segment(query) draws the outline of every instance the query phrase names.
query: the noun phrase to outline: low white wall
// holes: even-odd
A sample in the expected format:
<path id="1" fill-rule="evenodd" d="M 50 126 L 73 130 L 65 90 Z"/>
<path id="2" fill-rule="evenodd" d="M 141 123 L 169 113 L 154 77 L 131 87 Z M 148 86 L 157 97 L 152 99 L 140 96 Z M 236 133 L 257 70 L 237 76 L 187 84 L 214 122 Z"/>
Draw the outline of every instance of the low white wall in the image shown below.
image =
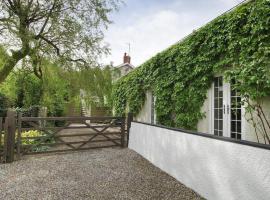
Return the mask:
<path id="1" fill-rule="evenodd" d="M 207 199 L 220 200 L 231 200 L 235 199 L 252 200 L 270 200 L 270 150 L 219 140 L 195 135 L 167 129 L 143 124 L 135 122 L 132 122 L 130 133 L 129 148 L 137 152 L 147 159 L 155 165 L 169 174 Z"/>

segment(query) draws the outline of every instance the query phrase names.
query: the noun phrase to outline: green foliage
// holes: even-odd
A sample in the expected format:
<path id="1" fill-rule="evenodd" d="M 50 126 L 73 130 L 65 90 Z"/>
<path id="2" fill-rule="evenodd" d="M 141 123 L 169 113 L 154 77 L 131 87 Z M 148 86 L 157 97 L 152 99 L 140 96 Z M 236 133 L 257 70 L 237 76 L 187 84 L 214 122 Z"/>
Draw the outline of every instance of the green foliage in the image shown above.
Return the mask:
<path id="1" fill-rule="evenodd" d="M 100 67 L 96 67 L 84 69 L 77 72 L 77 80 L 72 82 L 79 85 L 78 90 L 79 92 L 79 89 L 83 89 L 85 93 L 85 97 L 84 97 L 88 104 L 92 104 L 98 106 L 104 106 L 111 107 L 112 105 L 112 86 L 114 71 L 114 69 L 108 66 L 102 68 Z"/>
<path id="2" fill-rule="evenodd" d="M 42 94 L 42 81 L 33 74 L 26 73 L 23 71 L 19 71 L 16 75 L 16 83 L 15 81 L 16 87 L 15 91 L 17 95 L 16 103 L 15 101 L 16 108 L 17 107 L 23 107 L 27 108 L 33 105 L 39 105 Z"/>
<path id="3" fill-rule="evenodd" d="M 41 96 L 42 94 L 42 83 L 40 79 L 39 79 L 33 74 L 26 70 L 22 68 L 9 75 L 5 82 L 1 84 L 0 89 L 1 92 L 7 96 L 10 100 L 11 105 L 9 105 L 5 106 L 5 108 L 9 106 L 22 107 L 27 108 L 33 105 L 39 105 Z"/>
<path id="4" fill-rule="evenodd" d="M 41 142 L 39 137 L 38 139 L 37 137 L 47 136 L 43 132 L 35 130 L 29 130 L 31 131 L 26 131 L 21 133 L 21 137 L 30 137 L 27 139 L 22 140 L 22 145 L 34 145 L 31 148 L 32 151 L 34 152 L 38 152 L 47 151 L 50 147 L 48 146 L 40 145 L 40 143 L 52 143 L 54 142 L 54 138 L 53 137 L 49 137 L 46 140 Z"/>
<path id="5" fill-rule="evenodd" d="M 128 106 L 130 112 L 138 113 L 144 102 L 145 92 L 151 89 L 156 97 L 156 110 L 158 123 L 190 129 L 196 129 L 196 125 L 199 120 L 204 117 L 204 113 L 201 112 L 201 108 L 206 98 L 206 94 L 215 73 L 221 73 L 225 72 L 228 80 L 236 79 L 241 83 L 238 86 L 242 94 L 248 94 L 252 99 L 256 99 L 266 96 L 270 94 L 269 68 L 270 48 L 270 0 L 258 0 L 256 1 L 250 1 L 240 6 L 234 10 L 219 17 L 214 20 L 182 41 L 172 46 L 149 60 L 141 66 L 118 81 L 114 86 L 113 92 L 114 98 L 114 107 L 117 114 L 124 114 Z"/>
<path id="6" fill-rule="evenodd" d="M 57 63 L 51 63 L 47 61 L 44 61 L 43 65 L 47 66 L 44 70 L 43 85 L 43 94 L 41 102 L 41 105 L 47 107 L 49 116 L 63 116 L 65 113 L 65 109 L 66 105 L 70 98 L 72 87 L 73 86 L 69 84 L 69 80 L 66 78 L 71 75 L 70 73 L 60 68 L 59 67 Z"/>
<path id="7" fill-rule="evenodd" d="M 43 134 L 39 131 L 35 130 L 29 130 L 31 131 L 26 131 L 21 133 L 21 137 L 41 137 L 42 135 Z M 24 140 L 23 139 L 22 144 L 28 145 L 26 144 L 36 144 L 37 142 L 37 140 L 35 139 L 26 139 L 28 140 Z"/>
<path id="8" fill-rule="evenodd" d="M 64 115 L 64 111 L 66 106 L 66 102 L 69 100 L 70 92 L 72 88 L 69 84 L 69 80 L 66 78 L 71 74 L 63 69 L 57 64 L 53 63 L 43 60 L 41 65 L 45 66 L 43 72 L 43 79 L 38 79 L 28 67 L 27 63 L 23 64 L 21 69 L 18 69 L 9 75 L 5 82 L 0 85 L 0 92 L 6 96 L 9 100 L 9 104 L 3 104 L 3 108 L 7 108 L 12 106 L 18 108 L 26 113 L 25 108 L 27 111 L 34 106 L 44 106 L 48 108 L 48 115 L 53 116 L 60 116 Z"/>

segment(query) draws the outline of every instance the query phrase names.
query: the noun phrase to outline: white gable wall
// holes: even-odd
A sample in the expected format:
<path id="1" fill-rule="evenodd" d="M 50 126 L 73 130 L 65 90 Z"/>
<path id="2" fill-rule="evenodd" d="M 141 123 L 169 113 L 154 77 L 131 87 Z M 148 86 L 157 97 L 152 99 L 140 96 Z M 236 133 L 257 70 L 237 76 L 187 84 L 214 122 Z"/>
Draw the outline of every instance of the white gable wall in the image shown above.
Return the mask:
<path id="1" fill-rule="evenodd" d="M 135 120 L 138 121 L 147 123 L 151 123 L 151 109 L 152 97 L 152 93 L 151 91 L 147 91 L 146 93 L 146 97 L 145 102 L 141 110 L 138 115 L 135 116 Z"/>

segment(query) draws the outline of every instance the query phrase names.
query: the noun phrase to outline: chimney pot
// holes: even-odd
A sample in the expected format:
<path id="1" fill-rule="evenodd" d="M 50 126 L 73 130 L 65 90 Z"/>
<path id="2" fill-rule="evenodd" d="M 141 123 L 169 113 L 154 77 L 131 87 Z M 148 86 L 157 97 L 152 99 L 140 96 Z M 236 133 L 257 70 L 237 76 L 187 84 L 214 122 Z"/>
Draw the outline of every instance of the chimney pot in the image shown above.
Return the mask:
<path id="1" fill-rule="evenodd" d="M 131 58 L 128 54 L 127 56 L 127 53 L 124 53 L 123 62 L 126 63 L 130 64 L 131 60 Z"/>

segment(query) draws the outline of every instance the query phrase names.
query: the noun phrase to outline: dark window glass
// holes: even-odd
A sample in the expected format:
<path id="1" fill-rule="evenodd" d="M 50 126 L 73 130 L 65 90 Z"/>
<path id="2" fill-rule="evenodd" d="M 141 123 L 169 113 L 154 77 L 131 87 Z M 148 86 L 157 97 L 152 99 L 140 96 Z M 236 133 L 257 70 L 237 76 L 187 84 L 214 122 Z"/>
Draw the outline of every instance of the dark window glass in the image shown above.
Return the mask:
<path id="1" fill-rule="evenodd" d="M 222 98 L 220 98 L 218 107 L 221 108 L 222 108 L 223 105 Z"/>
<path id="2" fill-rule="evenodd" d="M 219 130 L 223 130 L 223 121 L 221 120 L 219 120 Z"/>
<path id="3" fill-rule="evenodd" d="M 236 94 L 235 90 L 232 90 L 231 92 L 231 96 L 235 96 Z"/>
<path id="4" fill-rule="evenodd" d="M 219 116 L 218 114 L 220 120 L 221 119 L 223 118 L 223 109 L 219 109 Z"/>
<path id="5" fill-rule="evenodd" d="M 236 114 L 235 110 L 231 110 L 231 120 L 236 120 Z"/>
<path id="6" fill-rule="evenodd" d="M 214 86 L 217 87 L 218 86 L 218 82 L 219 82 L 218 78 L 215 78 L 214 81 Z"/>
<path id="7" fill-rule="evenodd" d="M 214 120 L 214 129 L 217 129 L 218 131 L 218 120 Z"/>
<path id="8" fill-rule="evenodd" d="M 241 109 L 237 109 L 236 113 L 237 111 L 237 120 L 240 120 L 241 122 Z"/>
<path id="9" fill-rule="evenodd" d="M 217 119 L 218 119 L 218 109 L 215 109 L 214 112 L 214 118 Z"/>
<path id="10" fill-rule="evenodd" d="M 214 90 L 214 94 L 215 98 L 218 98 L 218 88 L 215 88 Z"/>
<path id="11" fill-rule="evenodd" d="M 240 133 L 241 133 L 241 121 L 237 121 L 237 132 Z"/>
<path id="12" fill-rule="evenodd" d="M 215 98 L 214 101 L 214 106 L 215 108 L 219 107 L 218 104 L 219 100 L 218 102 L 218 98 Z"/>
<path id="13" fill-rule="evenodd" d="M 223 91 L 221 90 L 219 90 L 219 97 L 223 97 Z"/>
<path id="14" fill-rule="evenodd" d="M 223 77 L 219 77 L 219 86 L 223 86 Z"/>
<path id="15" fill-rule="evenodd" d="M 232 132 L 236 132 L 236 123 L 237 122 L 233 121 L 231 123 L 231 130 Z"/>
<path id="16" fill-rule="evenodd" d="M 237 134 L 237 139 L 241 140 L 241 134 Z"/>
<path id="17" fill-rule="evenodd" d="M 223 136 L 223 132 L 221 131 L 219 131 L 219 136 Z"/>

